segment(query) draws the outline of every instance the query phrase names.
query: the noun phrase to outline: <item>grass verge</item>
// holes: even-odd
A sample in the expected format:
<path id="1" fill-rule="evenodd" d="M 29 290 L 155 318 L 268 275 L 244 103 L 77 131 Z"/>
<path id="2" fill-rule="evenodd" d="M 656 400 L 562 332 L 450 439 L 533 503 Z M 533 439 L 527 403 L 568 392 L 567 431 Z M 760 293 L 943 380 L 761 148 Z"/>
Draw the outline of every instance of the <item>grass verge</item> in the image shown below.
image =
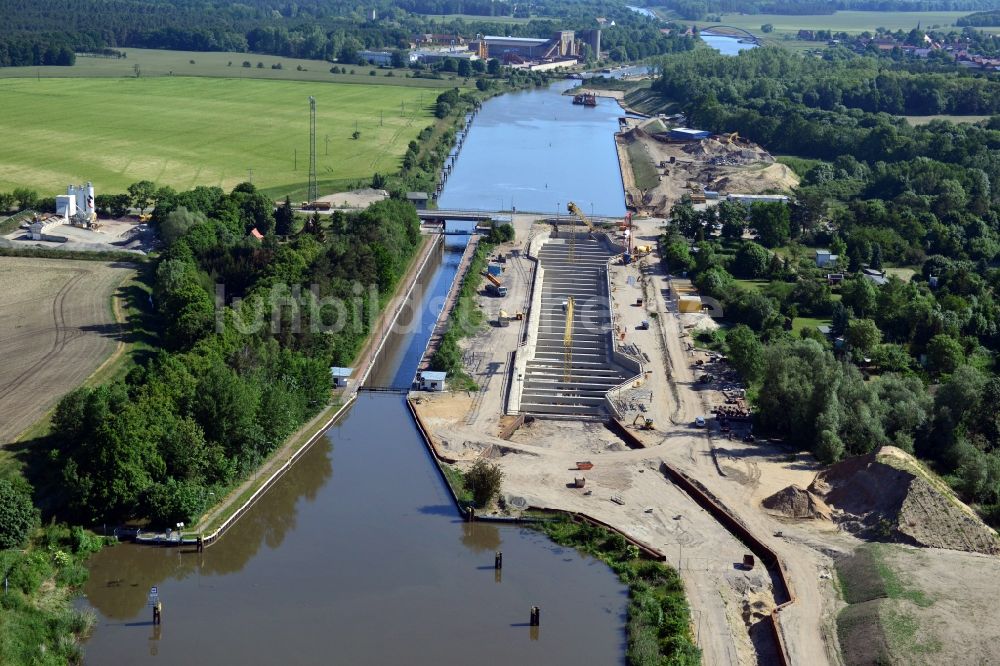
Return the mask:
<path id="1" fill-rule="evenodd" d="M 627 144 L 627 152 L 634 179 L 637 187 L 644 191 L 650 190 L 656 187 L 659 181 L 659 176 L 655 165 L 642 144 L 637 141 Z"/>

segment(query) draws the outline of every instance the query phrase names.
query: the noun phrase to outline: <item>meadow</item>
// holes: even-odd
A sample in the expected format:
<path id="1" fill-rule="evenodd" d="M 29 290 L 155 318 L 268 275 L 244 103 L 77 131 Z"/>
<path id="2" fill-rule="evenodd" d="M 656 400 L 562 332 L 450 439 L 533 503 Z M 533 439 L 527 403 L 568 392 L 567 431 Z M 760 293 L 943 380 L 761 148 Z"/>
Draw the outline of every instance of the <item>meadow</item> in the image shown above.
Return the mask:
<path id="1" fill-rule="evenodd" d="M 130 183 L 144 179 L 183 190 L 199 185 L 218 185 L 228 189 L 251 178 L 254 183 L 277 197 L 300 194 L 308 180 L 309 95 L 317 99 L 317 168 L 321 193 L 335 190 L 353 180 L 368 180 L 374 172 L 396 172 L 409 141 L 434 121 L 431 110 L 439 89 L 404 86 L 168 76 L 143 78 L 0 78 L 0 192 L 27 186 L 47 195 L 60 194 L 69 183 L 93 182 L 98 193 L 123 192 Z"/>
<path id="2" fill-rule="evenodd" d="M 369 66 L 345 65 L 348 74 L 331 74 L 332 62 L 233 52 L 198 52 L 123 48 L 126 58 L 111 58 L 95 56 L 78 55 L 75 65 L 70 67 L 12 67 L 0 68 L 0 78 L 134 77 L 137 65 L 140 77 L 176 76 L 279 80 L 290 80 L 440 88 L 470 85 L 463 80 L 453 77 L 442 79 L 405 78 L 410 72 L 406 69 L 382 69 Z M 243 62 L 249 62 L 251 67 L 244 67 Z M 280 64 L 282 69 L 272 68 Z"/>
<path id="3" fill-rule="evenodd" d="M 832 14 L 808 15 L 792 15 L 758 14 L 754 15 L 724 14 L 720 23 L 696 22 L 703 30 L 714 25 L 723 25 L 741 28 L 766 39 L 780 41 L 788 37 L 794 37 L 800 29 L 811 30 L 826 30 L 856 34 L 866 31 L 874 32 L 877 27 L 895 30 L 900 29 L 906 31 L 916 27 L 918 23 L 925 29 L 937 26 L 942 28 L 952 26 L 959 17 L 966 16 L 968 12 L 929 11 L 921 12 L 838 11 Z M 772 24 L 774 31 L 766 35 L 761 31 L 761 25 Z"/>

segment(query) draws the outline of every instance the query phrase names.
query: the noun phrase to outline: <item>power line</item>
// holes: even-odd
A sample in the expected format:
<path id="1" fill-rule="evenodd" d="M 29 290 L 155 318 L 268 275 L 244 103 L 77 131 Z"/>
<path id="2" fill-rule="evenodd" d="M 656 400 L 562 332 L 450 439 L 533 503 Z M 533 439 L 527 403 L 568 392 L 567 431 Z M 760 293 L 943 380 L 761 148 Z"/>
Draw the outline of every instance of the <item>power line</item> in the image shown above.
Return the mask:
<path id="1" fill-rule="evenodd" d="M 309 170 L 308 199 L 310 203 L 316 201 L 318 197 L 317 172 L 316 163 L 316 102 L 314 97 L 309 96 L 310 108 L 310 163 Z"/>

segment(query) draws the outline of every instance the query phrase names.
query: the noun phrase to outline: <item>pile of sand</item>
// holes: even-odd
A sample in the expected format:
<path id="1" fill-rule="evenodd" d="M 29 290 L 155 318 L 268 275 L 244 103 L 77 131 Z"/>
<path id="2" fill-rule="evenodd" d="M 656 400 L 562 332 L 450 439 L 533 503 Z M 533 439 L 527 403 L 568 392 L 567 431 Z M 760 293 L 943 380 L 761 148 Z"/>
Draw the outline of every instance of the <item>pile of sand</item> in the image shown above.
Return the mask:
<path id="1" fill-rule="evenodd" d="M 791 485 L 764 499 L 762 503 L 763 507 L 773 514 L 791 518 L 831 520 L 831 509 L 822 499 L 810 491 L 795 485 Z"/>
<path id="2" fill-rule="evenodd" d="M 711 181 L 711 187 L 716 191 L 743 193 L 765 193 L 771 191 L 778 191 L 783 192 L 790 191 L 798 186 L 799 178 L 788 166 L 778 163 L 773 163 L 764 168 L 752 170 L 740 170 L 727 173 Z"/>
<path id="3" fill-rule="evenodd" d="M 684 152 L 698 159 L 707 161 L 713 158 L 732 158 L 744 163 L 759 162 L 773 162 L 773 158 L 769 153 L 753 143 L 742 141 L 737 142 L 721 141 L 714 138 L 709 138 L 687 144 L 682 147 Z"/>
<path id="4" fill-rule="evenodd" d="M 1000 540 L 995 531 L 985 525 L 971 509 L 956 498 L 944 483 L 930 475 L 912 456 L 894 447 L 885 447 L 874 453 L 847 459 L 819 473 L 809 487 L 808 492 L 824 501 L 833 512 L 833 518 L 840 526 L 865 538 L 897 541 L 921 547 L 933 547 L 989 554 L 1000 554 Z M 765 501 L 776 498 L 783 493 L 797 494 L 802 490 L 791 487 Z"/>

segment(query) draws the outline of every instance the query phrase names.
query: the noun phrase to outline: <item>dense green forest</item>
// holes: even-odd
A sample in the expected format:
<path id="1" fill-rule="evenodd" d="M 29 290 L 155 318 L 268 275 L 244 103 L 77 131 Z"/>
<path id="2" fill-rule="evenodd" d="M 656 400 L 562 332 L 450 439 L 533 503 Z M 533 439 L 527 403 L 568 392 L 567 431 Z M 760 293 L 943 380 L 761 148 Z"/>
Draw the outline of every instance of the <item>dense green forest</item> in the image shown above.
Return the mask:
<path id="1" fill-rule="evenodd" d="M 344 0 L 306 0 L 295 3 L 276 0 L 255 0 L 238 4 L 216 0 L 117 0 L 113 2 L 91 0 L 0 0 L 0 66 L 35 65 L 73 65 L 73 52 L 95 52 L 132 47 L 201 51 L 240 51 L 353 63 L 358 49 L 407 49 L 414 36 L 425 33 L 456 34 L 471 38 L 478 34 L 548 37 L 558 29 L 582 30 L 598 27 L 595 19 L 600 15 L 616 22 L 615 28 L 604 31 L 604 47 L 617 61 L 676 52 L 675 39 L 661 34 L 655 25 L 614 0 L 548 0 L 530 5 L 531 21 L 515 23 L 492 21 L 484 6 L 414 0 L 380 0 L 363 6 Z M 455 9 L 482 16 L 482 20 L 428 18 L 422 14 L 451 13 Z M 525 11 L 507 3 L 487 3 L 498 17 Z"/>
<path id="2" fill-rule="evenodd" d="M 158 525 L 191 520 L 202 512 L 210 492 L 222 490 L 251 471 L 293 431 L 330 401 L 329 366 L 350 364 L 370 329 L 373 317 L 404 271 L 419 242 L 419 222 L 412 205 L 391 199 L 356 215 L 333 214 L 330 226 L 310 223 L 300 233 L 280 243 L 272 233 L 276 223 L 271 202 L 245 183 L 227 195 L 217 188 L 200 187 L 185 193 L 157 197 L 155 221 L 168 246 L 156 268 L 154 302 L 165 323 L 163 350 L 120 382 L 73 391 L 59 403 L 53 422 L 53 464 L 60 470 L 64 500 L 76 519 L 90 523 L 148 516 Z M 263 243 L 247 235 L 253 227 L 269 233 Z"/>
<path id="3" fill-rule="evenodd" d="M 975 76 L 914 73 L 904 64 L 831 54 L 825 59 L 802 59 L 775 49 L 756 49 L 731 58 L 703 50 L 671 58 L 656 86 L 684 109 L 692 125 L 716 131 L 736 131 L 774 151 L 809 159 L 792 160 L 804 177 L 792 204 L 757 204 L 749 210 L 727 202 L 708 214 L 683 203 L 676 207 L 662 248 L 671 271 L 688 270 L 703 293 L 721 300 L 731 329 L 708 340 L 725 348 L 750 385 L 763 430 L 805 444 L 827 462 L 892 443 L 925 458 L 994 523 L 1000 521 L 1000 385 L 996 356 L 1000 350 L 1000 191 L 1000 122 L 958 125 L 941 121 L 914 128 L 894 116 L 871 111 L 889 105 L 913 112 L 934 96 L 948 97 L 954 113 L 993 108 L 996 82 Z M 828 248 L 840 258 L 834 267 L 817 268 L 811 248 Z M 811 324 L 792 334 L 792 324 L 803 316 L 831 323 L 829 338 Z M 881 272 L 890 267 L 909 267 L 916 273 L 907 281 Z M 742 240 L 747 229 L 755 230 L 755 241 Z M 832 270 L 845 278 L 827 279 Z"/>
<path id="4" fill-rule="evenodd" d="M 956 25 L 960 26 L 979 27 L 990 27 L 1000 25 L 1000 10 L 992 9 L 987 11 L 977 12 L 961 18 L 956 21 Z"/>

